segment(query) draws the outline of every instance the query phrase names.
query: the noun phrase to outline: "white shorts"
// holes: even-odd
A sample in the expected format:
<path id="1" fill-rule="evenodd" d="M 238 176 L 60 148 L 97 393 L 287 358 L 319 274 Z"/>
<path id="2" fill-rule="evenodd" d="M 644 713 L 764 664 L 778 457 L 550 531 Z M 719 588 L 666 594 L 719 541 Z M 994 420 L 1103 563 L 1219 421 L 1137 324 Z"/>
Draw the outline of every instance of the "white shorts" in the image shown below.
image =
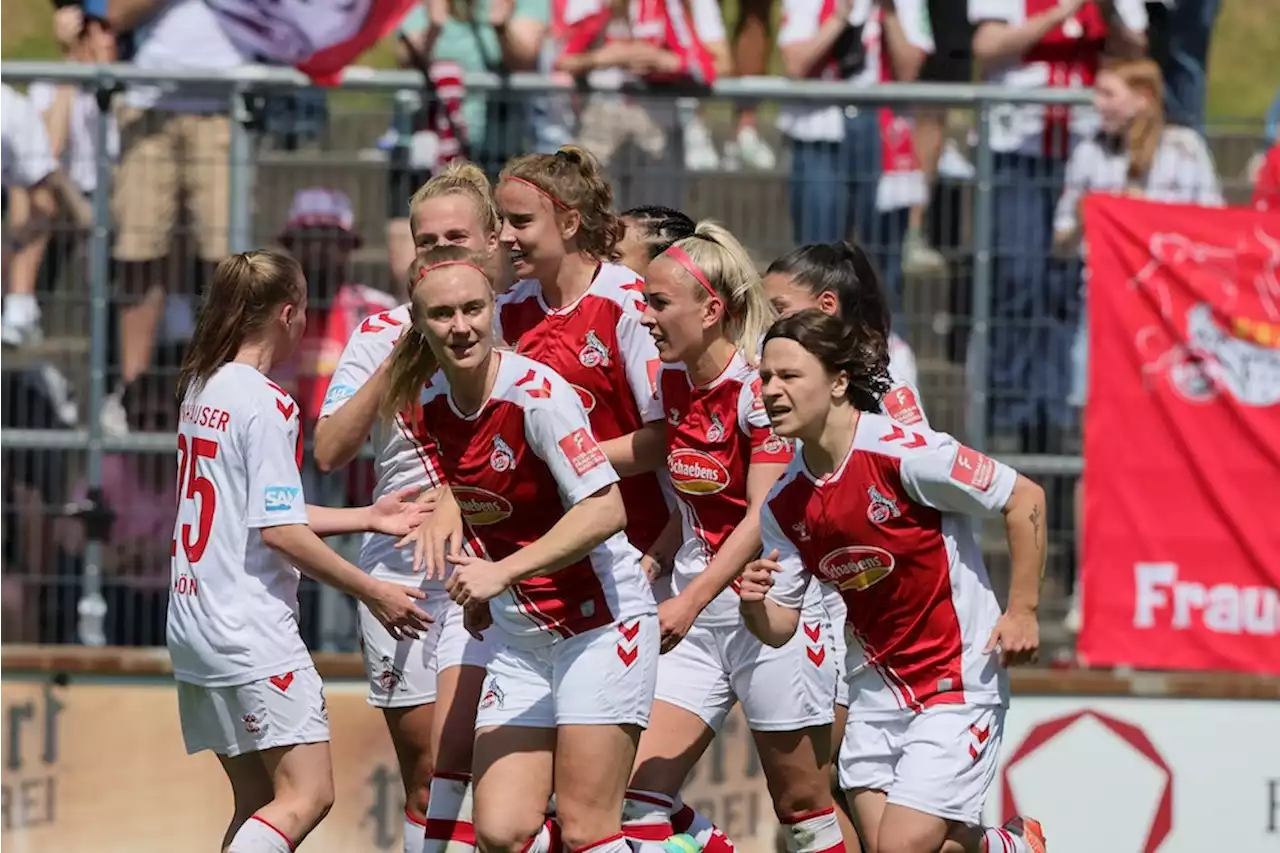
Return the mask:
<path id="1" fill-rule="evenodd" d="M 509 645 L 499 648 L 492 659 L 477 712 L 476 727 L 513 726 L 552 728 L 562 725 L 648 725 L 654 692 L 660 647 L 657 617 L 652 614 L 619 622 L 533 649 Z"/>
<path id="2" fill-rule="evenodd" d="M 847 606 L 838 592 L 825 587 L 822 599 L 829 619 L 831 631 L 830 643 L 836 670 L 836 704 L 847 709 L 849 707 L 850 689 L 847 678 L 848 668 L 846 657 L 848 647 L 847 632 Z"/>
<path id="3" fill-rule="evenodd" d="M 467 665 L 485 668 L 498 644 L 494 639 L 477 640 L 464 629 L 464 611 L 443 593 L 434 591 L 418 604 L 435 619 L 425 634 L 416 639 L 395 640 L 362 602 L 357 608 L 361 637 L 361 648 L 369 686 L 368 703 L 381 708 L 411 707 L 433 703 L 437 697 L 436 674 L 452 666 Z"/>
<path id="4" fill-rule="evenodd" d="M 732 707 L 740 701 L 749 727 L 755 731 L 790 731 L 830 724 L 833 719 L 836 674 L 834 656 L 826 647 L 830 636 L 824 618 L 807 621 L 804 614 L 793 638 L 779 649 L 762 644 L 744 625 L 705 627 L 696 623 L 680 643 L 660 658 L 656 699 L 698 715 L 712 730 L 719 731 Z"/>
<path id="5" fill-rule="evenodd" d="M 891 719 L 859 720 L 856 707 L 851 710 L 837 762 L 841 789 L 867 788 L 885 791 L 889 802 L 949 820 L 975 825 L 980 823 L 986 795 L 996 773 L 1002 737 L 1005 709 L 998 706 L 936 706 L 916 715 L 908 712 Z"/>
<path id="6" fill-rule="evenodd" d="M 280 747 L 329 741 L 330 735 L 322 681 L 314 666 L 242 685 L 212 688 L 183 682 L 177 682 L 179 713 L 187 754 L 209 750 L 228 757 Z"/>

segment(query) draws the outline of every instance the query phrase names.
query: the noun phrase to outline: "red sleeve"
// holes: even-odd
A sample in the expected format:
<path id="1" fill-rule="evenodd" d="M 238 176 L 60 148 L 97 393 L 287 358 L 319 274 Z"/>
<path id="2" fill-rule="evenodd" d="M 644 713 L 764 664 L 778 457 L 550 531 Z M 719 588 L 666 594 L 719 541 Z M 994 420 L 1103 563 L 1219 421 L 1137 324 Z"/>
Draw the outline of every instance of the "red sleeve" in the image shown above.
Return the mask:
<path id="1" fill-rule="evenodd" d="M 1280 142 L 1270 147 L 1257 177 L 1252 198 L 1252 206 L 1259 211 L 1280 211 Z"/>
<path id="2" fill-rule="evenodd" d="M 585 53 L 593 47 L 604 32 L 610 22 L 612 15 L 611 9 L 607 9 L 582 19 L 567 27 L 565 31 L 561 52 L 562 56 L 575 55 Z"/>

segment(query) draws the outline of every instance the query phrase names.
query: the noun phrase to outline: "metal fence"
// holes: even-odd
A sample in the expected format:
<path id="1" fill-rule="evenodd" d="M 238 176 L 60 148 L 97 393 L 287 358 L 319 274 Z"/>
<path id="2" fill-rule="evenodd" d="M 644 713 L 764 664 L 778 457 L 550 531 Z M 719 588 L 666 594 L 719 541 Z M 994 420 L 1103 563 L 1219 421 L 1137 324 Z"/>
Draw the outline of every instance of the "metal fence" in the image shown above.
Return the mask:
<path id="1" fill-rule="evenodd" d="M 103 107 L 92 127 L 92 164 L 91 223 L 59 222 L 42 273 L 45 343 L 6 355 L 3 401 L 5 639 L 132 644 L 162 643 L 174 469 L 172 383 L 176 354 L 208 268 L 200 260 L 275 242 L 295 191 L 314 185 L 341 189 L 351 198 L 364 247 L 335 259 L 322 251 L 309 262 L 314 324 L 338 283 L 358 282 L 394 292 L 385 253 L 409 195 L 423 176 L 413 168 L 414 119 L 424 100 L 419 74 L 350 69 L 340 87 L 322 94 L 293 70 L 250 66 L 215 76 L 184 72 L 155 75 L 125 65 L 103 66 L 4 62 L 5 83 L 53 82 L 78 85 Z M 1062 171 L 1018 172 L 991 142 L 1015 105 L 1081 106 L 1088 93 L 1064 90 L 1025 91 L 966 85 L 896 84 L 856 90 L 838 82 L 730 78 L 702 91 L 582 90 L 540 75 L 468 74 L 467 124 L 485 125 L 472 141 L 472 156 L 493 172 L 510 155 L 576 138 L 603 154 L 620 206 L 660 202 L 724 222 L 765 262 L 800 242 L 855 234 L 873 251 L 893 296 L 896 330 L 915 348 L 923 400 L 935 425 L 1005 459 L 1048 485 L 1054 531 L 1047 614 L 1054 620 L 1066 609 L 1074 570 L 1074 489 L 1080 469 L 1077 411 L 1069 402 L 1070 352 L 1080 311 L 1078 264 L 1049 258 L 1034 236 L 1009 235 L 1020 223 L 1006 196 L 1031 186 L 1056 193 Z M 879 109 L 922 106 L 950 110 L 949 134 L 955 144 L 931 201 L 925 234 L 946 263 L 921 270 L 902 263 L 907 210 L 878 211 L 875 199 L 882 140 Z M 778 169 L 757 172 L 689 166 L 695 124 L 718 140 L 733 133 L 732 103 L 759 103 L 762 127 L 787 110 L 834 108 L 846 143 L 804 143 L 777 137 Z M 176 345 L 157 347 L 141 382 L 148 390 L 118 400 L 115 383 L 139 359 L 137 305 L 159 298 Z M 303 610 L 311 643 L 328 649 L 349 646 L 354 635 L 342 600 L 307 591 Z M 360 472 L 324 478 L 311 471 L 308 494 L 319 503 L 361 499 L 371 482 Z M 200 118 L 132 109 L 131 92 L 157 85 L 167 97 L 205 100 Z M 115 515 L 114 526 L 87 537 L 85 519 L 67 517 L 97 496 Z M 1000 312 L 1001 288 L 1021 278 L 1038 296 L 1011 316 Z M 131 430 L 121 436 L 104 427 L 103 408 L 120 407 Z M 72 412 L 58 392 L 62 379 L 85 405 Z M 993 569 L 1001 575 L 1003 543 L 992 538 Z M 1035 362 L 1009 374 L 1009 360 L 1025 359 Z M 116 133 L 126 161 L 113 159 Z M 128 159 L 146 145 L 150 161 Z"/>

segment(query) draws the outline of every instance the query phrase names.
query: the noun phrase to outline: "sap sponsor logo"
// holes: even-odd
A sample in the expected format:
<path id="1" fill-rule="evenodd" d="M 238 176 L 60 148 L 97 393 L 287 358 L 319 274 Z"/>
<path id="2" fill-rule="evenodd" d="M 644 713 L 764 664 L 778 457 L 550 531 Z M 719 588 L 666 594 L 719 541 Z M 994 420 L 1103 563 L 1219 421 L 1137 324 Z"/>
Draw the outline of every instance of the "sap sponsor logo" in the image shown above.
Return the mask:
<path id="1" fill-rule="evenodd" d="M 297 487 L 281 486 L 267 486 L 264 491 L 265 511 L 270 512 L 282 512 L 290 510 L 301 493 L 301 489 Z"/>
<path id="2" fill-rule="evenodd" d="M 671 451 L 668 457 L 668 469 L 672 484 L 680 492 L 690 495 L 711 495 L 723 491 L 730 482 L 730 475 L 725 466 L 711 455 L 702 451 L 684 448 Z"/>
<path id="3" fill-rule="evenodd" d="M 1226 583 L 1205 584 L 1195 581 L 1179 579 L 1179 566 L 1174 563 L 1136 563 L 1135 568 L 1135 604 L 1133 625 L 1140 630 L 1167 626 L 1175 630 L 1189 630 L 1202 627 L 1215 633 L 1266 636 L 1280 636 L 1280 590 L 1262 586 L 1242 586 Z"/>
<path id="4" fill-rule="evenodd" d="M 510 517 L 513 511 L 512 505 L 505 497 L 481 488 L 456 485 L 452 488 L 454 497 L 467 521 L 476 526 L 492 525 Z"/>
<path id="5" fill-rule="evenodd" d="M 589 390 L 577 385 L 572 385 L 572 387 L 577 394 L 586 413 L 590 414 L 596 406 L 596 398 Z"/>
<path id="6" fill-rule="evenodd" d="M 820 575 L 836 584 L 840 590 L 864 591 L 887 577 L 894 569 L 895 559 L 888 551 L 874 546 L 850 546 L 833 550 L 820 560 L 818 570 Z"/>
<path id="7" fill-rule="evenodd" d="M 357 390 L 355 387 L 348 385 L 330 385 L 323 402 L 323 406 L 326 407 L 344 402 L 354 396 Z"/>

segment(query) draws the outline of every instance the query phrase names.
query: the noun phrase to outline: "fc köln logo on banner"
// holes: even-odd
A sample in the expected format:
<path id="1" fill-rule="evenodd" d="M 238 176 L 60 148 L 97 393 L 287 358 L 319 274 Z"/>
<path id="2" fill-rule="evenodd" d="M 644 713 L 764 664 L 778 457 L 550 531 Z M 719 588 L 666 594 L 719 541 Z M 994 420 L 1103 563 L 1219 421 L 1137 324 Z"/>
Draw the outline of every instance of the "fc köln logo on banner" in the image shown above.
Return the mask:
<path id="1" fill-rule="evenodd" d="M 1280 673 L 1280 498 L 1280 214 L 1159 204 L 1123 198 L 1092 196 L 1084 202 L 1089 274 L 1090 376 L 1085 422 L 1085 457 L 1083 583 L 1084 622 L 1078 650 L 1088 664 Z"/>

